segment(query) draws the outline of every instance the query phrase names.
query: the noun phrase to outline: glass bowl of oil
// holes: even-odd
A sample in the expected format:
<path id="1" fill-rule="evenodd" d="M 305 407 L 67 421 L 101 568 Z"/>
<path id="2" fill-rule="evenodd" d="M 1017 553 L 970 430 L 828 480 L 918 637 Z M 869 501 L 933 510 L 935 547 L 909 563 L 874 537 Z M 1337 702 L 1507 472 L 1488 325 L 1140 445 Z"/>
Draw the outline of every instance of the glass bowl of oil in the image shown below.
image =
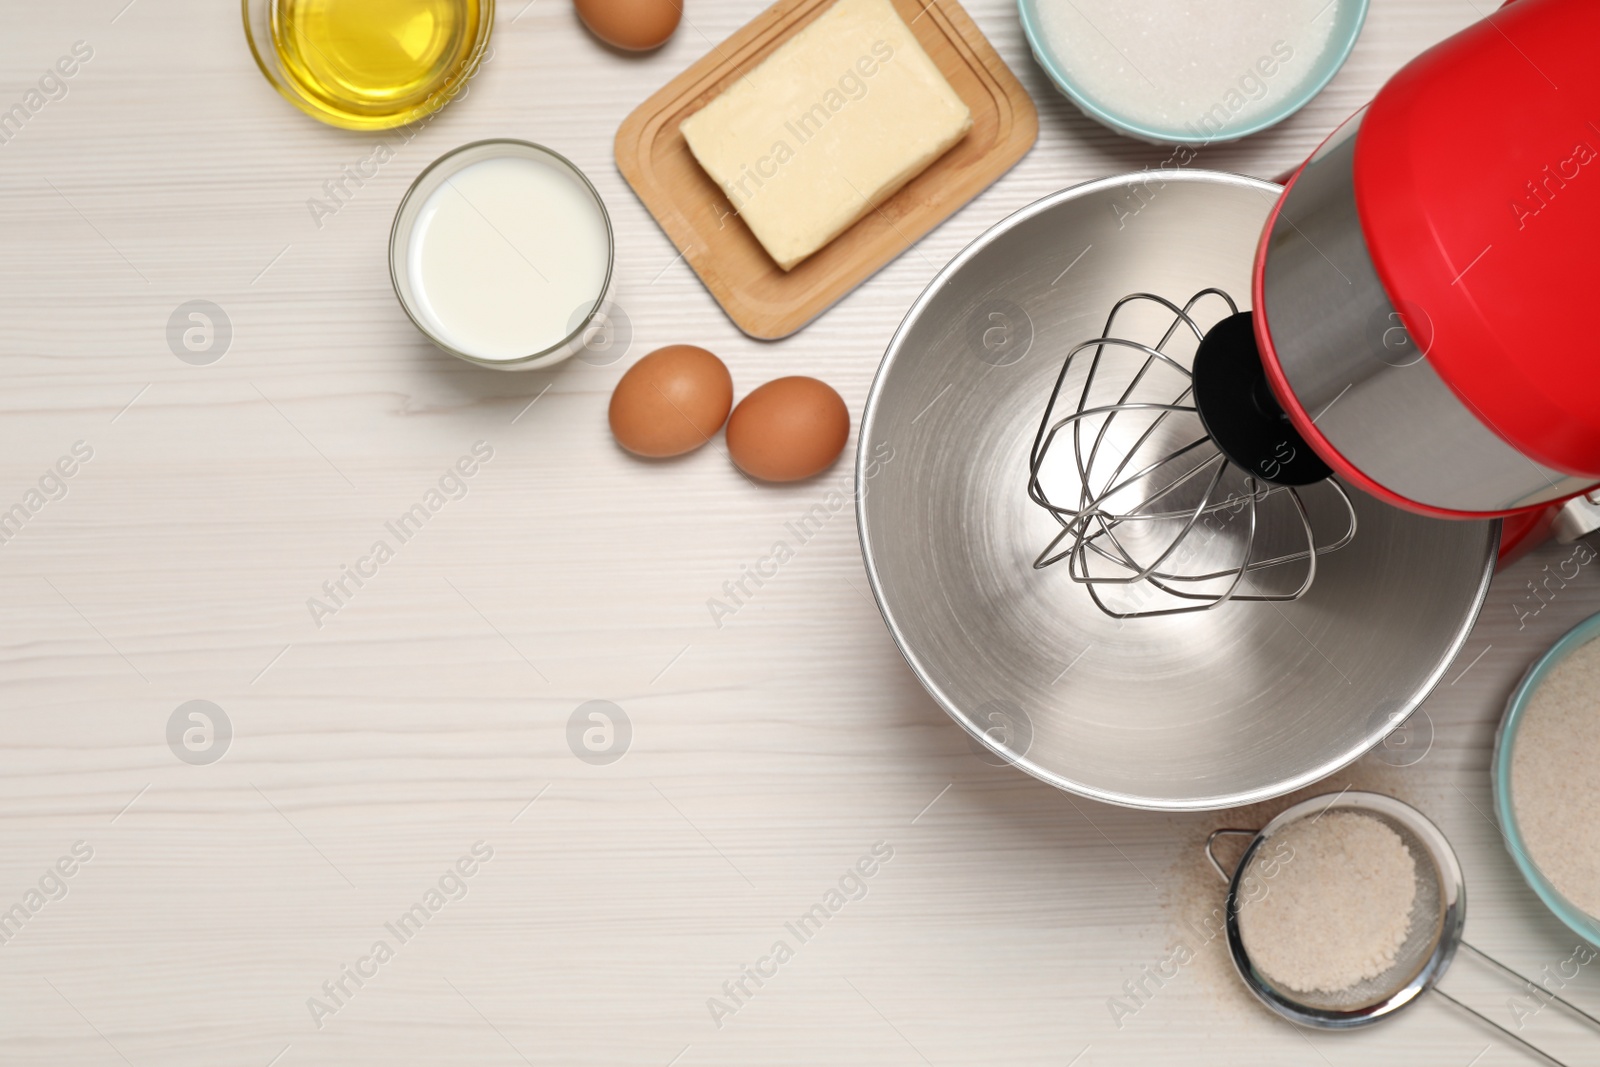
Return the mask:
<path id="1" fill-rule="evenodd" d="M 494 0 L 242 0 L 245 31 L 255 58 L 265 77 L 281 94 L 305 112 L 334 126 L 360 130 L 386 129 L 416 121 L 444 106 L 471 77 L 485 54 L 494 20 Z"/>

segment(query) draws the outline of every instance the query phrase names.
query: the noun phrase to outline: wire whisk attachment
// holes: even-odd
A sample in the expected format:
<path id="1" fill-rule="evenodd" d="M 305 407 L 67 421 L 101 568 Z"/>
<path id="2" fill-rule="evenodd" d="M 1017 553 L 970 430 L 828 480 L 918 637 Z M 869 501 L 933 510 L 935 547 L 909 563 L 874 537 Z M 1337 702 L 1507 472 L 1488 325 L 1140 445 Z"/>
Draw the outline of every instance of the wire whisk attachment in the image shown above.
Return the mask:
<path id="1" fill-rule="evenodd" d="M 1292 601 L 1305 595 L 1315 581 L 1318 557 L 1347 546 L 1356 535 L 1356 513 L 1347 493 L 1293 429 L 1271 396 L 1254 344 L 1250 318 L 1225 291 L 1208 287 L 1179 305 L 1152 293 L 1132 293 L 1114 304 L 1101 335 L 1070 349 L 1054 384 L 1030 453 L 1028 495 L 1061 526 L 1033 563 L 1037 570 L 1065 561 L 1070 578 L 1086 587 L 1098 608 L 1117 619 L 1158 616 L 1210 610 L 1231 601 Z"/>

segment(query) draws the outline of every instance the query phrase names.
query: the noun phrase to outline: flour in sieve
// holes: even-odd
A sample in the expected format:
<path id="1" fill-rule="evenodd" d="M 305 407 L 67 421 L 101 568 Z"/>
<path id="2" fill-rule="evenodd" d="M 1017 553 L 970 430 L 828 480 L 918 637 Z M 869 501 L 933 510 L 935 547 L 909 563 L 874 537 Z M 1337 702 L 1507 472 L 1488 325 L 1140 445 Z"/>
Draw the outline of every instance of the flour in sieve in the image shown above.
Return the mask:
<path id="1" fill-rule="evenodd" d="M 1600 792 L 1600 640 L 1596 640 L 1583 645 L 1557 664 L 1535 691 L 1520 720 L 1512 758 L 1511 793 L 1517 821 L 1530 858 L 1563 896 L 1591 916 L 1600 916 Z"/>
<path id="2" fill-rule="evenodd" d="M 1275 985 L 1302 993 L 1345 991 L 1390 969 L 1407 935 L 1416 891 L 1416 862 L 1400 836 L 1378 819 L 1358 812 L 1334 811 L 1300 820 L 1275 833 L 1272 840 L 1280 854 L 1285 843 L 1294 850 L 1291 862 L 1281 863 L 1264 896 L 1239 910 L 1239 929 L 1246 950 L 1256 967 Z"/>

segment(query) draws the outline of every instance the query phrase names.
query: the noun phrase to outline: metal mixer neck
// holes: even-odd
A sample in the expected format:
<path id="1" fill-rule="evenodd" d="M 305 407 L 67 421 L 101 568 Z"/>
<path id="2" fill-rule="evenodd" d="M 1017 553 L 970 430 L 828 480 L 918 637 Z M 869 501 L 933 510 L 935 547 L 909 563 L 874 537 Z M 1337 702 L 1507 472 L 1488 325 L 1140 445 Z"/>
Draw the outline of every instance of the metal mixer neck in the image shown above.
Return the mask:
<path id="1" fill-rule="evenodd" d="M 1195 407 L 1210 437 L 1233 464 L 1270 484 L 1286 486 L 1309 485 L 1329 478 L 1332 472 L 1294 427 L 1283 407 L 1277 402 L 1259 355 L 1252 313 L 1245 310 L 1220 321 L 1207 332 L 1196 352 L 1193 366 Z"/>

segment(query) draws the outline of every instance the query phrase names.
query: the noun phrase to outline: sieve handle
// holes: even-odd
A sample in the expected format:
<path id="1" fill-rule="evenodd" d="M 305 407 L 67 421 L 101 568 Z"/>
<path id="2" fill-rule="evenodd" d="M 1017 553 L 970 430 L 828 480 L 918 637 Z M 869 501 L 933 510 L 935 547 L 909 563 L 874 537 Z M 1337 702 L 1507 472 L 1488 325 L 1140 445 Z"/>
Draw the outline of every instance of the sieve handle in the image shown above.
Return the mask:
<path id="1" fill-rule="evenodd" d="M 1208 836 L 1204 849 L 1207 858 L 1224 882 L 1231 882 L 1231 876 L 1224 868 L 1214 852 L 1214 845 L 1218 838 L 1225 836 L 1244 836 L 1253 837 L 1258 834 L 1259 830 L 1228 828 L 1222 828 L 1214 831 Z"/>
<path id="2" fill-rule="evenodd" d="M 1470 1007 L 1461 1001 L 1435 986 L 1432 991 L 1463 1012 L 1475 1018 L 1485 1025 L 1497 1031 L 1506 1038 L 1541 1060 L 1557 1067 L 1569 1067 L 1565 1062 L 1556 1058 L 1500 1024 L 1495 1022 L 1482 1013 Z"/>
<path id="3" fill-rule="evenodd" d="M 1565 1063 L 1478 1011 L 1472 1008 L 1435 985 L 1433 991 L 1459 1009 L 1498 1031 L 1507 1038 L 1546 1062 L 1561 1067 L 1568 1067 Z M 1537 983 L 1468 942 L 1461 940 L 1459 945 L 1520 984 L 1532 987 Z M 1544 994 L 1596 1029 L 1600 1029 L 1600 1019 L 1568 1000 L 1540 985 Z"/>
<path id="4" fill-rule="evenodd" d="M 1536 984 L 1532 980 L 1471 944 L 1463 940 L 1459 944 L 1519 983 L 1525 985 L 1531 986 Z M 1595 1028 L 1600 1030 L 1600 1019 L 1564 998 L 1539 985 L 1545 994 L 1577 1016 L 1585 1020 Z"/>

